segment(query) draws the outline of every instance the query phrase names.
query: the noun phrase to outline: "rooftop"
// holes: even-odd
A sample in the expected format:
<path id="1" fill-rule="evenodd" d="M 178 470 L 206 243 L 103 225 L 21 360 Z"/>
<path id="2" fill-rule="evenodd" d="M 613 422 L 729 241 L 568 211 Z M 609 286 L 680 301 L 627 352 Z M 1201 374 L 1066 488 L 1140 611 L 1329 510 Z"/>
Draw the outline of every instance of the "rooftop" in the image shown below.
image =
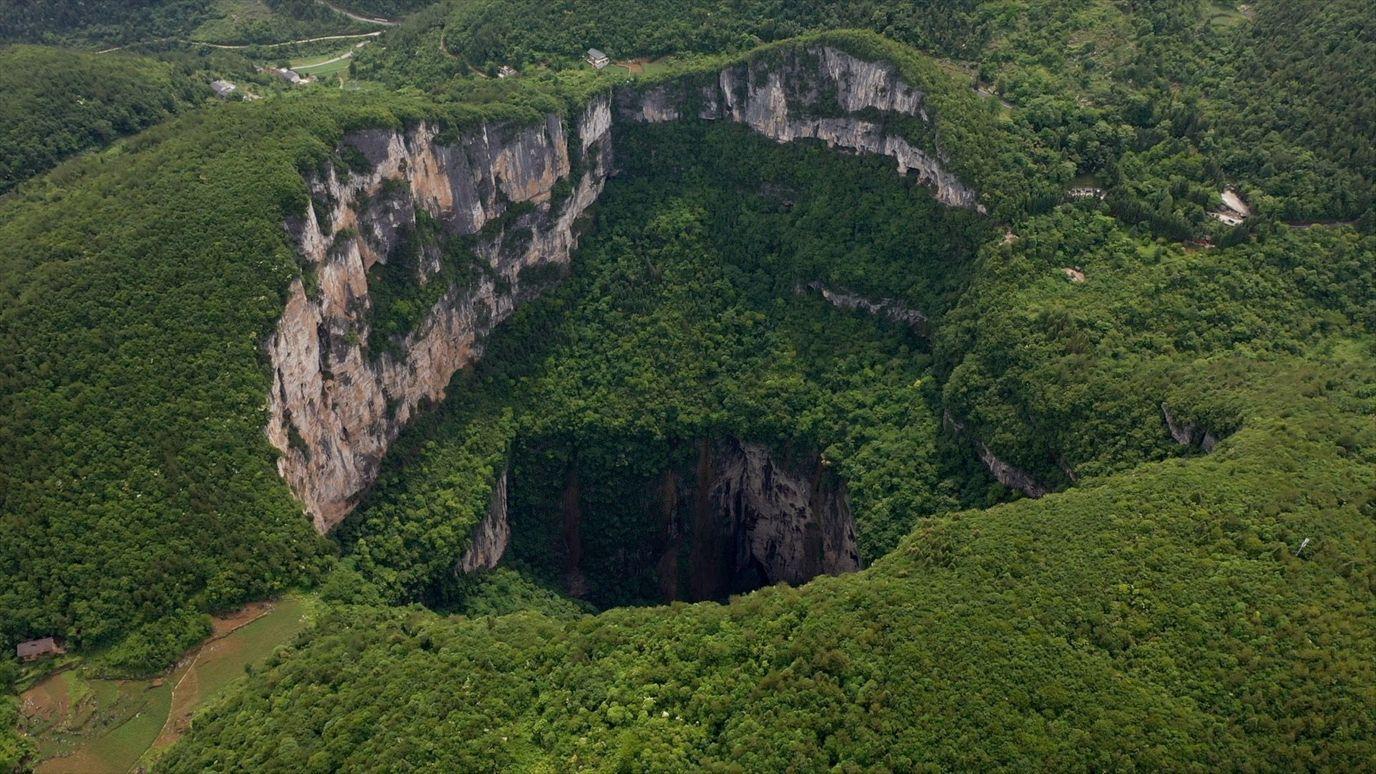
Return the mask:
<path id="1" fill-rule="evenodd" d="M 19 643 L 16 647 L 16 656 L 21 659 L 32 659 L 44 655 L 64 652 L 54 637 L 45 637 Z"/>

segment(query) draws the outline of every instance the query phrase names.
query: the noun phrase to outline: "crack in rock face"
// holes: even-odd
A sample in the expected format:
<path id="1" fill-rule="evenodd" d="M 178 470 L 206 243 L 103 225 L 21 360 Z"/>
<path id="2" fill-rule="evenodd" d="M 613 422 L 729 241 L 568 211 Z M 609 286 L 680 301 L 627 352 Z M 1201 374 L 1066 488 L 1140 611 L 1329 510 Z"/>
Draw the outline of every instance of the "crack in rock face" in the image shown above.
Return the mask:
<path id="1" fill-rule="evenodd" d="M 597 200 L 613 167 L 613 122 L 673 121 L 696 105 L 698 118 L 738 121 L 779 142 L 815 137 L 832 147 L 893 157 L 901 174 L 912 172 L 945 204 L 984 211 L 975 192 L 946 169 L 939 149 L 924 150 L 853 113 L 902 115 L 930 123 L 924 95 L 901 80 L 893 65 L 867 62 L 832 47 L 820 45 L 726 68 L 710 85 L 666 84 L 642 93 L 627 89 L 595 97 L 568 119 L 552 114 L 536 124 L 486 123 L 448 137 L 427 123 L 400 130 L 378 129 L 349 132 L 339 150 L 348 163 L 331 164 L 307 177 L 311 200 L 304 215 L 285 224 L 307 269 L 290 285 L 285 310 L 266 346 L 272 373 L 266 434 L 280 455 L 277 469 L 323 534 L 339 524 L 374 481 L 388 447 L 420 409 L 443 399 L 452 374 L 481 358 L 486 335 L 522 303 L 538 295 L 550 277 L 564 274 L 577 243 L 580 220 Z M 408 333 L 390 337 L 386 352 L 371 351 L 374 300 L 368 272 L 388 260 L 423 223 L 436 224 L 446 237 L 467 237 L 484 270 L 470 284 L 449 286 Z M 422 286 L 437 277 L 443 260 L 439 248 L 421 245 L 414 280 Z"/>
<path id="2" fill-rule="evenodd" d="M 304 217 L 288 225 L 316 287 L 299 278 L 290 286 L 286 308 L 267 347 L 273 373 L 267 435 L 280 454 L 279 471 L 324 533 L 346 516 L 375 477 L 388 446 L 422 405 L 440 401 L 452 375 L 481 356 L 484 335 L 541 288 L 526 280 L 532 267 L 567 267 L 577 240 L 575 224 L 600 195 L 611 161 L 609 100 L 601 97 L 574 122 L 586 168 L 564 201 L 554 201 L 555 185 L 572 174 L 564 122 L 555 116 L 531 127 L 489 126 L 464 134 L 455 145 L 439 145 L 435 128 L 423 124 L 407 131 L 367 131 L 350 134 L 345 142 L 368 160 L 369 172 L 343 176 L 333 167 L 308 181 L 313 199 Z M 415 230 L 420 212 L 439 224 L 445 235 L 474 237 L 474 252 L 486 267 L 471 285 L 449 288 L 415 328 L 403 336 L 393 352 L 369 353 L 372 301 L 368 285 L 369 270 L 397 249 L 405 233 Z M 439 269 L 438 250 L 422 249 L 418 282 L 424 282 Z M 519 213 L 504 225 L 500 219 L 510 211 Z"/>

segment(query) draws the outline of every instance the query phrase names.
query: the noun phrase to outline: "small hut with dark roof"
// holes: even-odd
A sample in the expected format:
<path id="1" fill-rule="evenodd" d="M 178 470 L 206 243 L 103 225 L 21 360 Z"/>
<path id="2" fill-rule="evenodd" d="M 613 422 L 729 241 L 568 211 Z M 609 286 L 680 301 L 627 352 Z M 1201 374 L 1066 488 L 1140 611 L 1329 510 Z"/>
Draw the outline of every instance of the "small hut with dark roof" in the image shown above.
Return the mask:
<path id="1" fill-rule="evenodd" d="M 16 647 L 16 655 L 21 661 L 28 662 L 34 661 L 46 656 L 64 654 L 65 650 L 55 637 L 45 637 L 19 643 Z"/>

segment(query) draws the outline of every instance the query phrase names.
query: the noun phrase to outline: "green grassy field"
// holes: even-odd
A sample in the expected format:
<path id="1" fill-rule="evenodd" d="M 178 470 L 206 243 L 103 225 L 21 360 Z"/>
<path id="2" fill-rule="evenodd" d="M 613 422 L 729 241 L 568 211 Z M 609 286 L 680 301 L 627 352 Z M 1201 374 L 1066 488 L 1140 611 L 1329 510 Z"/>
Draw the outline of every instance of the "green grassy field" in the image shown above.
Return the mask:
<path id="1" fill-rule="evenodd" d="M 232 618 L 216 620 L 217 635 L 187 654 L 170 673 L 149 680 L 115 680 L 88 678 L 80 666 L 46 678 L 23 695 L 24 731 L 34 739 L 39 751 L 38 772 L 125 772 L 151 762 L 184 731 L 194 713 L 244 674 L 246 666 L 260 664 L 278 647 L 286 643 L 305 627 L 314 614 L 314 599 L 293 594 L 273 603 L 269 610 L 245 624 Z"/>
<path id="2" fill-rule="evenodd" d="M 340 75 L 347 76 L 354 48 L 350 47 L 321 56 L 306 57 L 292 60 L 292 68 L 302 75 L 314 76 L 322 80 L 331 80 Z"/>

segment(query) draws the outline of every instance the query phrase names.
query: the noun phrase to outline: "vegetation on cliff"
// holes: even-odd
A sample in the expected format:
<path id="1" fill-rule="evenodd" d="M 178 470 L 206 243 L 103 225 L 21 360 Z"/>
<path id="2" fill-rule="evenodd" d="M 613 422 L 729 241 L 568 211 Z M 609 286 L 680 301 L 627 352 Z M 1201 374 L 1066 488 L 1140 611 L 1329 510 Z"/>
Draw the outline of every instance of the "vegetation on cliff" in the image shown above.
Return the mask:
<path id="1" fill-rule="evenodd" d="M 1036 0 L 960 0 L 938 3 L 783 3 L 761 0 L 725 7 L 706 1 L 650 3 L 611 0 L 591 5 L 520 0 L 513 2 L 455 2 L 433 6 L 358 58 L 355 71 L 373 79 L 431 87 L 474 69 L 494 71 L 499 64 L 527 69 L 576 67 L 588 46 L 599 47 L 621 62 L 665 56 L 680 60 L 748 50 L 761 43 L 843 26 L 870 30 L 936 56 L 957 77 L 1012 105 L 1007 117 L 1065 155 L 1079 175 L 1092 176 L 1107 190 L 1115 214 L 1175 240 L 1222 232 L 1208 216 L 1224 183 L 1239 185 L 1265 216 L 1293 220 L 1362 218 L 1376 203 L 1376 172 L 1369 154 L 1371 47 L 1370 37 L 1358 32 L 1376 25 L 1376 8 L 1369 3 L 1263 0 L 1239 10 L 1200 0 L 1156 0 L 1127 7 L 1113 1 L 1043 2 Z"/>
<path id="2" fill-rule="evenodd" d="M 86 47 L 109 47 L 156 43 L 182 44 L 195 41 L 223 44 L 267 44 L 327 35 L 358 34 L 378 30 L 377 25 L 356 20 L 314 0 L 115 0 L 0 0 L 0 43 L 19 42 Z"/>
<path id="3" fill-rule="evenodd" d="M 321 623 L 213 707 L 160 764 L 166 771 L 271 767 L 331 770 L 422 758 L 444 768 L 811 769 L 849 768 L 1360 768 L 1376 756 L 1376 499 L 1376 318 L 1370 126 L 1368 4 L 1260 1 L 1246 14 L 1189 0 L 916 4 L 706 4 L 540 3 L 445 3 L 419 13 L 358 62 L 359 74 L 424 90 L 298 93 L 195 112 L 25 183 L 0 202 L 0 628 L 0 641 L 57 633 L 122 672 L 154 671 L 204 630 L 204 613 L 324 577 Z M 490 340 L 484 361 L 456 377 L 445 404 L 412 426 L 391 453 L 377 487 L 333 542 L 316 537 L 278 477 L 264 435 L 262 344 L 300 267 L 282 223 L 307 205 L 303 174 L 332 162 L 347 130 L 433 120 L 450 129 L 564 113 L 629 75 L 562 72 L 590 44 L 619 56 L 681 55 L 648 79 L 702 80 L 765 40 L 841 24 L 868 27 L 954 58 L 938 64 L 867 32 L 814 36 L 894 63 L 936 106 L 936 137 L 952 166 L 990 198 L 992 218 L 941 208 L 882 159 L 840 158 L 814 145 L 777 147 L 739 127 L 696 123 L 617 129 L 618 169 L 567 282 L 522 310 Z M 553 591 L 564 582 L 549 499 L 570 467 L 605 476 L 584 515 L 597 529 L 581 566 L 602 606 L 656 600 L 655 575 L 633 555 L 648 533 L 641 509 L 615 495 L 646 486 L 684 443 L 728 432 L 822 453 L 850 485 L 867 570 L 713 603 L 588 611 Z M 513 465 L 513 567 L 466 579 L 451 574 L 503 466 Z M 931 337 L 828 305 L 804 288 L 811 280 L 922 309 Z M 406 331 L 434 294 L 382 275 L 378 323 Z M 112 4 L 108 22 L 156 25 L 194 20 L 199 4 Z M 1244 228 L 1224 228 L 1206 216 L 1224 182 L 1236 184 L 1258 211 Z M 985 475 L 978 454 L 995 455 L 1055 492 L 1022 499 Z M 32 154 L 39 166 L 105 139 L 97 127 Z M 137 128 L 160 114 L 122 91 L 104 107 Z M 1107 188 L 1105 200 L 1057 201 L 1076 174 Z M 25 741 L 0 733 L 0 767 L 24 763 Z M 60 3 L 25 35 L 72 29 Z M 505 80 L 456 76 L 510 62 L 526 72 Z M 1357 224 L 1295 228 L 1284 219 L 1356 219 Z"/>
<path id="4" fill-rule="evenodd" d="M 449 565 L 416 548 L 459 523 L 431 504 L 466 502 L 475 522 L 508 445 L 524 433 L 558 454 L 573 447 L 632 489 L 662 462 L 667 441 L 728 429 L 825 446 L 854 485 L 858 520 L 880 554 L 889 535 L 909 534 L 864 573 L 707 604 L 616 610 L 566 621 L 530 613 L 481 618 L 344 606 L 291 654 L 201 720 L 164 768 L 281 763 L 334 769 L 405 756 L 420 748 L 443 766 L 806 769 L 845 765 L 909 768 L 1188 766 L 1356 766 L 1372 756 L 1376 639 L 1368 622 L 1376 581 L 1366 557 L 1376 550 L 1373 311 L 1369 294 L 1376 242 L 1350 228 L 1257 228 L 1246 243 L 1210 250 L 1182 247 L 1134 230 L 1087 202 L 1020 219 L 1009 239 L 970 216 L 937 210 L 874 160 L 834 158 L 815 149 L 772 147 L 742 129 L 690 124 L 622 130 L 623 166 L 568 284 L 516 316 L 430 424 L 409 433 L 372 500 L 346 529 L 345 545 L 369 582 L 463 608 L 465 590 L 443 584 Z M 1066 493 L 967 511 L 1007 495 L 961 486 L 937 452 L 973 461 L 972 450 L 940 449 L 935 406 L 963 419 L 967 433 Z M 930 364 L 910 335 L 792 292 L 811 277 L 929 310 L 935 338 Z M 654 580 L 631 576 L 612 560 L 646 530 L 632 505 L 602 499 L 590 513 L 609 541 L 593 580 L 622 579 L 619 602 L 643 598 Z M 562 558 L 539 555 L 558 525 L 538 513 L 519 525 L 512 551 L 535 574 L 557 583 Z M 1225 440 L 1208 455 L 1172 441 L 1161 404 Z"/>
<path id="5" fill-rule="evenodd" d="M 813 582 L 802 589 L 772 588 L 723 604 L 622 609 L 565 624 L 533 613 L 492 618 L 442 617 L 423 611 L 344 608 L 234 697 L 207 714 L 165 762 L 165 770 L 284 764 L 330 769 L 424 755 L 442 767 L 686 769 L 736 765 L 748 770 L 825 769 L 839 764 L 899 769 L 1016 767 L 1359 766 L 1371 758 L 1374 642 L 1369 620 L 1374 579 L 1371 573 L 1373 458 L 1370 369 L 1352 362 L 1352 351 L 1269 363 L 1229 356 L 1203 368 L 1201 379 L 1228 385 L 1246 406 L 1244 427 L 1211 456 L 1150 463 L 1059 495 L 924 521 L 893 553 L 862 574 Z"/>
<path id="6" fill-rule="evenodd" d="M 657 599 L 654 560 L 642 556 L 659 529 L 639 496 L 697 439 L 730 435 L 792 448 L 820 450 L 851 487 L 864 559 L 882 557 L 920 517 L 955 507 L 971 471 L 938 455 L 939 419 L 923 340 L 910 329 L 869 318 L 837 315 L 807 284 L 819 281 L 880 297 L 894 297 L 937 316 L 963 283 L 977 244 L 994 232 L 981 215 L 940 205 L 910 179 L 897 178 L 885 158 L 841 158 L 820 147 L 778 146 L 740 126 L 674 125 L 618 128 L 615 143 L 620 177 L 605 194 L 592 243 L 580 253 L 572 279 L 524 309 L 494 339 L 474 372 L 460 377 L 445 408 L 406 435 L 366 504 L 340 530 L 345 550 L 389 598 L 442 597 L 453 580 L 453 558 L 485 511 L 488 488 L 516 444 L 513 477 L 514 556 L 536 566 L 549 582 L 560 583 L 566 557 L 559 546 L 558 502 L 567 463 L 582 471 L 586 542 L 581 566 L 600 605 Z"/>

